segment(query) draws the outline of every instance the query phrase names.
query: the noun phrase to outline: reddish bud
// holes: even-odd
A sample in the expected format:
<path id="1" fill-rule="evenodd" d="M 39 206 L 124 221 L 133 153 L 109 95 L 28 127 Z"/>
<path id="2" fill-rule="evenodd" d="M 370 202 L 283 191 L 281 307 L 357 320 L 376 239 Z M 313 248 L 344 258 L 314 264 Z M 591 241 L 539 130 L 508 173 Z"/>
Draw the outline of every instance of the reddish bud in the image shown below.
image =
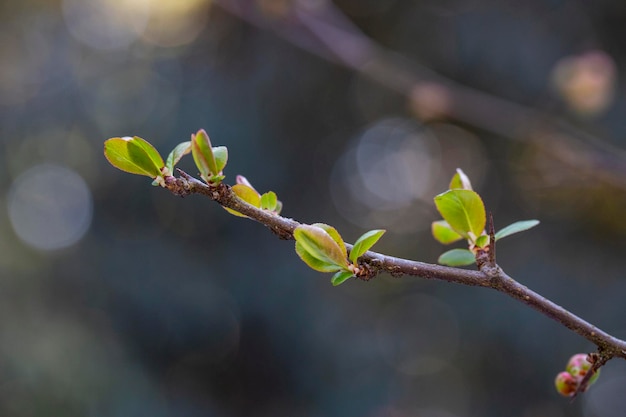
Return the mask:
<path id="1" fill-rule="evenodd" d="M 557 375 L 555 382 L 555 386 L 557 390 L 560 394 L 564 396 L 569 397 L 574 395 L 579 385 L 579 381 L 568 372 L 562 372 Z"/>
<path id="2" fill-rule="evenodd" d="M 576 354 L 571 357 L 566 367 L 566 371 L 575 377 L 582 379 L 587 373 L 591 369 L 592 365 L 587 359 L 588 355 L 586 354 Z"/>

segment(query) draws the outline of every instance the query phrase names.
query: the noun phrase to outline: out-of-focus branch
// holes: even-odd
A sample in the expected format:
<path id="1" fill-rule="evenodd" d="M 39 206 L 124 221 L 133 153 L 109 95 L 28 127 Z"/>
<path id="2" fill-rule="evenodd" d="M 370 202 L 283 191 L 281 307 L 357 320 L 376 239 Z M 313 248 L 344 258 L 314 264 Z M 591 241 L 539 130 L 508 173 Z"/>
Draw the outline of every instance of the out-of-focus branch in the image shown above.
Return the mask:
<path id="1" fill-rule="evenodd" d="M 381 46 L 365 35 L 330 1 L 281 1 L 282 7 L 272 15 L 263 12 L 262 2 L 255 0 L 214 0 L 222 8 L 255 26 L 275 32 L 284 39 L 311 53 L 365 75 L 386 87 L 406 97 L 418 116 L 424 118 L 449 118 L 513 140 L 532 141 L 539 150 L 570 169 L 573 174 L 626 190 L 626 151 L 616 148 L 605 141 L 580 129 L 561 119 L 549 116 L 538 110 L 506 100 L 460 84 Z"/>
<path id="2" fill-rule="evenodd" d="M 626 342 L 607 333 L 514 280 L 493 262 L 486 262 L 476 271 L 448 267 L 398 258 L 374 252 L 368 251 L 359 260 L 359 265 L 369 272 L 362 279 L 369 280 L 381 272 L 387 272 L 395 276 L 409 275 L 429 279 L 434 279 L 466 285 L 492 288 L 520 301 L 578 334 L 597 346 L 599 353 L 605 362 L 614 357 L 626 358 Z M 293 232 L 301 223 L 253 206 L 238 198 L 228 185 L 210 186 L 179 170 L 181 178 L 167 177 L 165 183 L 166 188 L 177 195 L 202 194 L 217 202 L 224 207 L 232 209 L 264 225 L 281 238 L 293 240 Z M 352 250 L 352 245 L 346 244 L 348 250 Z"/>

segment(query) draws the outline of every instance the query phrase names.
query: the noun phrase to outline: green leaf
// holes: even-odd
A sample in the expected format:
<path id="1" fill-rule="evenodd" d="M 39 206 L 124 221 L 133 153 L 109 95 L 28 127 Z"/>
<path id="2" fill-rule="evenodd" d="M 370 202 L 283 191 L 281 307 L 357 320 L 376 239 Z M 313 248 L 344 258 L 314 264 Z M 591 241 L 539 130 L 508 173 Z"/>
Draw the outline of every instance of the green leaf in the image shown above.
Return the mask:
<path id="1" fill-rule="evenodd" d="M 472 190 L 472 186 L 470 181 L 466 174 L 459 168 L 457 168 L 456 172 L 451 181 L 449 187 L 451 189 L 461 189 Z"/>
<path id="2" fill-rule="evenodd" d="M 246 185 L 242 184 L 236 184 L 232 187 L 232 191 L 242 200 L 258 208 L 261 206 L 261 198 L 256 190 Z M 225 210 L 232 214 L 236 216 L 243 217 L 248 217 L 230 208 L 224 207 Z"/>
<path id="3" fill-rule="evenodd" d="M 261 197 L 261 208 L 272 211 L 275 211 L 278 202 L 276 193 L 272 191 L 271 191 L 264 193 Z"/>
<path id="4" fill-rule="evenodd" d="M 134 136 L 129 143 L 129 147 L 133 147 L 136 146 L 142 149 L 148 156 L 151 159 L 155 166 L 159 167 L 159 171 L 164 166 L 164 162 L 161 156 L 157 150 L 148 142 L 140 137 Z"/>
<path id="5" fill-rule="evenodd" d="M 356 263 L 357 259 L 370 249 L 382 236 L 387 230 L 378 229 L 369 231 L 360 236 L 354 244 L 349 256 L 349 258 L 352 263 Z"/>
<path id="6" fill-rule="evenodd" d="M 225 176 L 223 175 L 213 175 L 208 178 L 208 182 L 214 185 L 216 185 L 220 183 L 224 180 Z"/>
<path id="7" fill-rule="evenodd" d="M 333 227 L 327 224 L 321 223 L 315 223 L 311 225 L 313 226 L 321 228 L 328 233 L 335 242 L 338 245 L 342 252 L 344 261 L 347 257 L 347 250 L 343 239 L 337 230 Z"/>
<path id="8" fill-rule="evenodd" d="M 104 147 L 104 154 L 108 161 L 115 167 L 123 171 L 135 174 L 156 178 L 162 175 L 161 169 L 164 165 L 162 158 L 156 149 L 148 142 L 138 137 L 123 137 L 125 138 L 116 137 L 105 140 Z"/>
<path id="9" fill-rule="evenodd" d="M 530 229 L 536 226 L 540 223 L 538 220 L 526 220 L 524 221 L 519 221 L 509 225 L 499 231 L 495 235 L 495 239 L 497 240 L 508 236 L 517 233 Z"/>
<path id="10" fill-rule="evenodd" d="M 480 235 L 476 240 L 476 241 L 475 245 L 480 248 L 485 248 L 490 243 L 490 239 L 488 235 Z"/>
<path id="11" fill-rule="evenodd" d="M 435 197 L 435 205 L 445 221 L 459 234 L 472 241 L 483 232 L 486 221 L 486 215 L 484 205 L 479 195 L 475 191 L 460 189 L 450 190 Z"/>
<path id="12" fill-rule="evenodd" d="M 193 158 L 200 173 L 203 179 L 208 182 L 210 177 L 218 174 L 216 161 L 214 156 L 209 137 L 204 130 L 199 130 L 196 135 L 192 135 L 191 145 Z"/>
<path id="13" fill-rule="evenodd" d="M 296 252 L 298 255 L 308 266 L 317 271 L 324 272 L 333 272 L 342 271 L 344 267 L 331 263 L 325 262 L 314 257 L 298 242 L 296 242 L 295 247 Z"/>
<path id="14" fill-rule="evenodd" d="M 470 250 L 466 249 L 453 249 L 444 253 L 439 257 L 438 262 L 443 265 L 452 266 L 462 266 L 469 265 L 475 263 L 475 256 Z"/>
<path id="15" fill-rule="evenodd" d="M 276 206 L 273 211 L 274 211 L 275 215 L 276 213 L 277 215 L 281 213 L 283 206 L 282 202 L 279 200 L 277 200 L 277 202 Z"/>
<path id="16" fill-rule="evenodd" d="M 453 230 L 448 223 L 444 220 L 432 222 L 431 230 L 434 238 L 438 241 L 443 244 L 449 244 L 457 241 L 463 238 L 462 236 Z"/>
<path id="17" fill-rule="evenodd" d="M 174 171 L 174 168 L 184 155 L 191 153 L 191 141 L 187 141 L 179 144 L 170 152 L 166 161 L 165 165 L 169 171 L 169 175 L 173 175 Z"/>
<path id="18" fill-rule="evenodd" d="M 214 172 L 215 176 L 221 174 L 226 165 L 228 158 L 228 152 L 227 147 L 223 146 L 212 147 L 212 151 L 215 159 L 216 165 L 216 172 Z"/>
<path id="19" fill-rule="evenodd" d="M 309 225 L 299 225 L 294 232 L 294 237 L 301 246 L 303 250 L 313 257 L 327 264 L 333 264 L 342 269 L 347 268 L 347 262 L 345 248 L 342 249 L 333 237 L 325 230 L 319 226 Z"/>
<path id="20" fill-rule="evenodd" d="M 333 286 L 337 286 L 341 284 L 353 276 L 353 273 L 349 271 L 339 271 L 331 278 L 331 282 Z"/>

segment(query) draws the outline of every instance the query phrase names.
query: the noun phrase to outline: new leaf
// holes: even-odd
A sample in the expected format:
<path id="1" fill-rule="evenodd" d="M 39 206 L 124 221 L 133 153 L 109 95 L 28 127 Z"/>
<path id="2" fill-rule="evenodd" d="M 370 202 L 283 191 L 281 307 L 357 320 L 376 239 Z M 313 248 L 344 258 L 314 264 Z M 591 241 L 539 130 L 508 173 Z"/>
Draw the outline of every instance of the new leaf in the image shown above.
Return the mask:
<path id="1" fill-rule="evenodd" d="M 318 227 L 326 231 L 339 247 L 342 253 L 344 261 L 347 257 L 347 250 L 344 243 L 343 239 L 337 230 L 333 227 L 327 224 L 321 223 L 315 223 L 311 225 L 317 227 Z"/>
<path id="2" fill-rule="evenodd" d="M 105 158 L 115 167 L 123 171 L 135 174 L 156 178 L 162 175 L 161 169 L 164 167 L 164 162 L 157 150 L 149 143 L 143 139 L 138 137 L 125 137 L 123 138 L 117 137 L 105 140 L 104 150 Z"/>
<path id="3" fill-rule="evenodd" d="M 331 282 L 333 286 L 337 286 L 341 284 L 353 276 L 352 272 L 348 271 L 345 271 L 341 270 L 343 271 L 339 271 L 331 278 Z"/>
<path id="4" fill-rule="evenodd" d="M 449 187 L 451 189 L 461 189 L 472 190 L 472 186 L 470 181 L 466 174 L 459 168 L 457 168 L 456 172 L 451 181 Z"/>
<path id="5" fill-rule="evenodd" d="M 271 211 L 275 211 L 277 207 L 278 203 L 276 192 L 270 191 L 261 195 L 261 208 L 267 210 Z"/>
<path id="6" fill-rule="evenodd" d="M 315 270 L 319 266 L 317 263 L 313 264 L 309 262 L 311 258 L 322 262 L 327 271 L 327 267 L 334 266 L 336 271 L 343 269 L 347 269 L 347 260 L 345 248 L 341 248 L 335 239 L 325 230 L 319 226 L 309 225 L 299 225 L 294 232 L 294 237 L 296 241 L 296 250 L 303 261 Z M 306 256 L 301 255 L 306 252 Z"/>
<path id="7" fill-rule="evenodd" d="M 367 232 L 357 239 L 350 253 L 349 258 L 352 263 L 356 263 L 357 259 L 370 249 L 382 236 L 386 231 L 384 230 L 372 230 Z"/>
<path id="8" fill-rule="evenodd" d="M 486 221 L 486 215 L 484 205 L 479 195 L 475 191 L 460 189 L 454 189 L 441 194 L 435 197 L 435 203 L 438 210 L 444 219 L 451 227 L 454 231 L 473 242 L 477 236 L 481 235 L 484 229 Z"/>
<path id="9" fill-rule="evenodd" d="M 259 208 L 261 205 L 261 198 L 258 192 L 254 189 L 246 185 L 242 184 L 236 184 L 232 187 L 232 191 L 236 194 L 238 198 L 255 207 Z M 227 207 L 222 207 L 227 211 L 232 214 L 236 216 L 243 217 L 249 217 L 247 216 Z"/>
<path id="10" fill-rule="evenodd" d="M 173 175 L 176 164 L 180 161 L 183 156 L 191 152 L 191 141 L 187 141 L 179 144 L 170 152 L 166 161 L 165 166 L 167 167 L 169 175 Z"/>
<path id="11" fill-rule="evenodd" d="M 200 130 L 194 135 L 192 135 L 191 146 L 193 158 L 199 171 L 204 180 L 207 181 L 213 176 L 218 174 L 217 165 L 209 137 L 204 130 Z"/>
<path id="12" fill-rule="evenodd" d="M 438 262 L 443 265 L 452 266 L 454 267 L 459 266 L 464 266 L 469 265 L 475 263 L 475 256 L 470 250 L 464 249 L 453 249 L 444 253 L 439 257 Z"/>
<path id="13" fill-rule="evenodd" d="M 303 245 L 296 241 L 295 248 L 297 254 L 301 259 L 304 262 L 311 268 L 317 271 L 322 272 L 331 272 L 344 271 L 343 267 L 340 266 L 333 263 L 326 262 L 318 259 L 313 256 L 305 249 Z"/>
<path id="14" fill-rule="evenodd" d="M 509 225 L 499 231 L 495 235 L 495 239 L 497 240 L 508 236 L 517 233 L 527 230 L 536 226 L 539 224 L 539 220 L 526 220 L 524 221 L 519 221 Z"/>
<path id="15" fill-rule="evenodd" d="M 453 230 L 448 223 L 444 220 L 432 222 L 431 230 L 434 238 L 438 241 L 443 244 L 449 244 L 457 241 L 463 238 L 462 236 Z"/>

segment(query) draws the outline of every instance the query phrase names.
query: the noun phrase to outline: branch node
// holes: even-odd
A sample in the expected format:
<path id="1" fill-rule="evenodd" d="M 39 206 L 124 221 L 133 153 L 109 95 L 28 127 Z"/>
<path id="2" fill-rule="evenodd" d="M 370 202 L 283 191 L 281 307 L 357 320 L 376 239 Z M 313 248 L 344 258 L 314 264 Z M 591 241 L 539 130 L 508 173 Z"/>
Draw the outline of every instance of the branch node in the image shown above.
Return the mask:
<path id="1" fill-rule="evenodd" d="M 358 266 L 358 272 L 355 274 L 356 278 L 360 279 L 364 281 L 368 281 L 375 277 L 378 273 L 379 269 L 377 266 L 373 265 L 374 263 L 374 259 L 371 263 L 367 262 L 360 262 Z"/>
<path id="2" fill-rule="evenodd" d="M 388 272 L 394 277 L 399 277 L 403 275 L 403 273 L 400 267 L 396 265 L 395 265 L 387 268 Z"/>

